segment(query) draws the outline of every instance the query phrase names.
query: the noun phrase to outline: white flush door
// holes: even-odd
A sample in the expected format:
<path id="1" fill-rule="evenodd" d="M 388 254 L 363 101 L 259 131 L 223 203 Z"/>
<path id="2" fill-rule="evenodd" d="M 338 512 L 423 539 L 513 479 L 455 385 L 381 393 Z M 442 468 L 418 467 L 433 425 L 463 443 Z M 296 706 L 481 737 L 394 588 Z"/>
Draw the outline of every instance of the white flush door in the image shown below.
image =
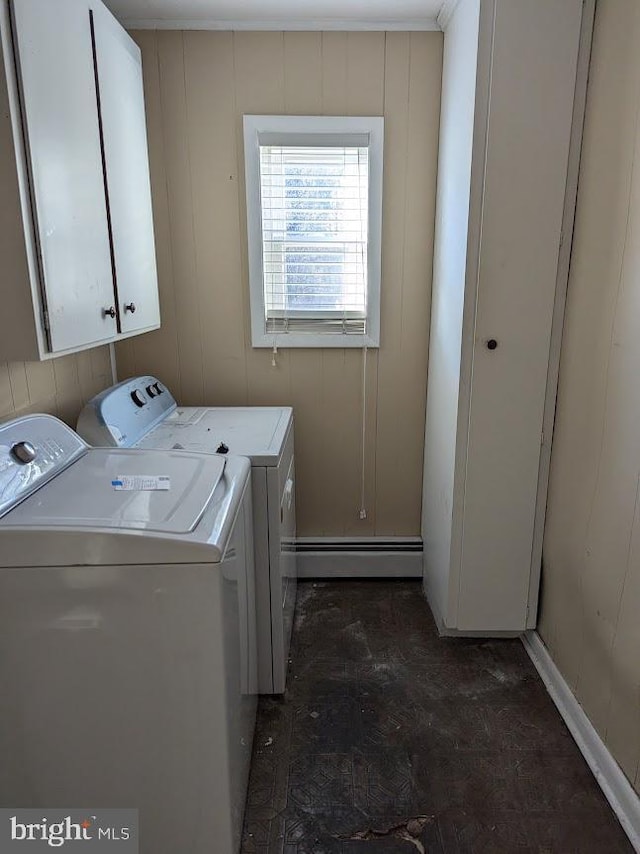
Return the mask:
<path id="1" fill-rule="evenodd" d="M 93 11 L 95 42 L 105 160 L 121 330 L 124 334 L 158 326 L 160 322 L 153 224 L 141 58 L 140 50 L 107 9 L 100 3 L 95 3 Z"/>
<path id="2" fill-rule="evenodd" d="M 12 0 L 11 4 L 33 197 L 45 300 L 49 318 L 49 346 L 55 352 L 111 338 L 116 332 L 114 294 L 106 209 L 89 11 L 87 0 Z"/>
<path id="3" fill-rule="evenodd" d="M 457 627 L 464 630 L 521 630 L 525 629 L 545 393 L 570 140 L 582 4 L 582 0 L 535 0 L 505 0 L 497 3 L 483 217 L 483 234 L 479 273 L 464 508 L 462 564 Z"/>

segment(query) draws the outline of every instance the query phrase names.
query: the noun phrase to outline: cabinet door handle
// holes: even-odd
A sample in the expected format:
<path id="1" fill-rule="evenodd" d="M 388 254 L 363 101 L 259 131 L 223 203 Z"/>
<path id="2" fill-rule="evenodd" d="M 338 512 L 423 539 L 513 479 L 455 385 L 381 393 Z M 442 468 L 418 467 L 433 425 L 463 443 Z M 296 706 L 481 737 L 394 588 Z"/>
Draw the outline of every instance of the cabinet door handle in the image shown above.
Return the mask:
<path id="1" fill-rule="evenodd" d="M 103 308 L 103 317 L 107 317 L 115 318 L 116 316 L 116 311 L 114 306 L 111 306 L 107 308 Z"/>
<path id="2" fill-rule="evenodd" d="M 135 313 L 136 309 L 135 303 L 132 302 L 128 304 L 125 304 L 124 308 L 125 312 L 129 312 L 133 314 Z"/>

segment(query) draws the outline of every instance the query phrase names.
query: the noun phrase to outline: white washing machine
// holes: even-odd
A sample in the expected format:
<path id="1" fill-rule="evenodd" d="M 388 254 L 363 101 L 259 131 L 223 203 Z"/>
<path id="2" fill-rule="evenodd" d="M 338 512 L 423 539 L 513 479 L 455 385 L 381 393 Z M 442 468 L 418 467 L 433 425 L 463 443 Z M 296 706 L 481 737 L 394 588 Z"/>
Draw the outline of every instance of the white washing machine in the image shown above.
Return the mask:
<path id="1" fill-rule="evenodd" d="M 169 390 L 153 376 L 143 376 L 127 380 L 101 393 L 85 406 L 78 421 L 77 430 L 90 445 L 170 449 L 182 448 L 199 452 L 239 454 L 250 458 L 252 468 L 258 647 L 258 681 L 260 694 L 283 693 L 285 686 L 296 594 L 295 511 L 295 473 L 293 411 L 288 407 L 178 407 Z"/>
<path id="2" fill-rule="evenodd" d="M 0 427 L 0 800 L 2 806 L 138 808 L 141 854 L 237 852 L 239 848 L 255 718 L 257 682 L 250 473 L 247 459 L 189 453 L 89 448 L 71 429 L 50 415 L 19 418 Z"/>

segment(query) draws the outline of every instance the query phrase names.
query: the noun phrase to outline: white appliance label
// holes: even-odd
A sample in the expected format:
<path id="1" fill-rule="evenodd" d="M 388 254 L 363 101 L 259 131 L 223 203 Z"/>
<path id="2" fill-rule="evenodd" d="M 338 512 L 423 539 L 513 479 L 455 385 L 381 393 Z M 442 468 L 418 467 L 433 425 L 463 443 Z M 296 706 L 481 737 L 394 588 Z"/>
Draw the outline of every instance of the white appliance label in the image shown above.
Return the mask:
<path id="1" fill-rule="evenodd" d="M 114 490 L 129 491 L 163 491 L 170 490 L 170 476 L 128 475 L 119 475 L 111 482 Z"/>

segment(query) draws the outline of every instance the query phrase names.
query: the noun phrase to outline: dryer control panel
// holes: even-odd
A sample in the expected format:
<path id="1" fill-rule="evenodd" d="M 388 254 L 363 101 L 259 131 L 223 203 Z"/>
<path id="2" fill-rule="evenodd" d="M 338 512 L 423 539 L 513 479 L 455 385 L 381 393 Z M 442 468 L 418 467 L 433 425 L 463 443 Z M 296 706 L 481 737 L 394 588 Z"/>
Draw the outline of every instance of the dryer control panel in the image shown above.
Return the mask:
<path id="1" fill-rule="evenodd" d="M 12 420 L 0 426 L 0 517 L 74 462 L 87 451 L 87 445 L 75 432 L 60 420 L 51 415 L 33 415 Z"/>
<path id="2" fill-rule="evenodd" d="M 93 447 L 132 447 L 176 409 L 176 401 L 166 387 L 154 376 L 142 376 L 127 380 L 109 388 L 89 401 L 81 412 L 77 425 L 78 433 Z"/>

